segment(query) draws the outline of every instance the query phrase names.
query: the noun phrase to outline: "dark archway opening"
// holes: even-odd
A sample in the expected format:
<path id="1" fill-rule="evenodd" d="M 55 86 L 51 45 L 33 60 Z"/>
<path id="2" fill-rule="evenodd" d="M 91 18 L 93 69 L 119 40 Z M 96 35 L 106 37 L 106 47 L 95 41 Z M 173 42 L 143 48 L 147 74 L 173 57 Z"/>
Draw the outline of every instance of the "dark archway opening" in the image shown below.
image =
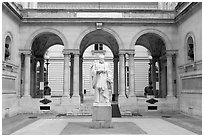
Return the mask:
<path id="1" fill-rule="evenodd" d="M 62 45 L 64 45 L 60 37 L 54 33 L 46 32 L 38 35 L 34 38 L 31 49 L 32 56 L 31 57 L 31 79 L 31 89 L 30 93 L 31 97 L 36 98 L 42 98 L 44 94 L 43 91 L 44 87 L 46 82 L 48 82 L 48 73 L 47 69 L 46 64 L 45 54 L 47 54 L 47 50 L 52 46 L 57 44 Z"/>
<path id="2" fill-rule="evenodd" d="M 149 72 L 148 77 L 150 83 L 150 81 L 152 82 L 153 90 L 155 97 L 162 98 L 166 97 L 167 93 L 167 70 L 166 53 L 166 49 L 165 44 L 162 38 L 162 37 L 157 34 L 151 33 L 146 33 L 139 37 L 136 42 L 135 45 L 139 45 L 143 46 L 148 49 L 150 55 L 149 62 L 150 66 L 149 67 Z M 158 86 L 157 84 L 158 82 Z"/>

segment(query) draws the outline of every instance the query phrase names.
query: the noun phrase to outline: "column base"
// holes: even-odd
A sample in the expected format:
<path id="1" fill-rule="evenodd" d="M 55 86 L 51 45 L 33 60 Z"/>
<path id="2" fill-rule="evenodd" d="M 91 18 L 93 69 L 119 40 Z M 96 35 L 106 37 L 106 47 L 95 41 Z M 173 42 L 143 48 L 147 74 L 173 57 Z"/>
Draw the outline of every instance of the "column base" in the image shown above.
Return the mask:
<path id="1" fill-rule="evenodd" d="M 62 96 L 61 100 L 61 104 L 64 105 L 69 105 L 70 103 L 70 98 L 67 96 Z"/>
<path id="2" fill-rule="evenodd" d="M 135 93 L 131 93 L 127 96 L 130 97 L 136 97 L 136 94 Z"/>
<path id="3" fill-rule="evenodd" d="M 130 95 L 128 98 L 125 96 L 119 96 L 119 100 L 118 103 L 121 114 L 122 115 L 126 114 L 127 113 L 131 113 L 129 115 L 133 114 L 131 112 L 131 111 L 137 109 L 137 98 L 134 96 L 131 97 Z"/>
<path id="4" fill-rule="evenodd" d="M 176 99 L 176 97 L 172 95 L 167 95 L 167 97 L 165 98 L 170 99 Z"/>
<path id="5" fill-rule="evenodd" d="M 78 95 L 79 96 L 73 95 L 71 99 L 70 98 L 70 103 L 74 105 L 80 105 L 80 96 Z"/>
<path id="6" fill-rule="evenodd" d="M 120 104 L 125 102 L 124 101 L 128 98 L 124 95 L 119 95 L 118 100 L 119 105 Z"/>

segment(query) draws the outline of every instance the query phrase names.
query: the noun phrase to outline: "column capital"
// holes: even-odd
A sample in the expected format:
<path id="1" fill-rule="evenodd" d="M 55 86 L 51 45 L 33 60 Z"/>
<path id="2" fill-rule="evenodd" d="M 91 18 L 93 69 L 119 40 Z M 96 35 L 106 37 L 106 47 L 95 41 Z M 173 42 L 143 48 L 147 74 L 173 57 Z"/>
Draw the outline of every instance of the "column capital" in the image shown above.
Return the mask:
<path id="1" fill-rule="evenodd" d="M 133 49 L 129 49 L 127 53 L 127 54 L 132 55 L 134 56 L 135 52 L 135 50 Z"/>
<path id="2" fill-rule="evenodd" d="M 63 49 L 62 53 L 65 55 L 67 55 L 71 54 L 71 53 L 70 49 Z"/>
<path id="3" fill-rule="evenodd" d="M 133 49 L 121 49 L 120 51 L 119 49 L 119 54 L 129 54 L 130 56 L 130 54 L 134 55 L 135 54 L 135 50 Z"/>
<path id="4" fill-rule="evenodd" d="M 80 54 L 80 50 L 78 49 L 71 49 L 71 53 L 75 55 L 79 55 Z"/>
<path id="5" fill-rule="evenodd" d="M 74 54 L 78 54 L 79 55 L 80 54 L 80 50 L 78 49 L 63 49 L 62 53 L 65 55 Z"/>
<path id="6" fill-rule="evenodd" d="M 119 51 L 119 55 L 125 55 L 126 54 L 126 50 L 124 49 L 120 50 Z"/>
<path id="7" fill-rule="evenodd" d="M 170 56 L 177 55 L 178 54 L 178 50 L 166 50 L 166 56 Z"/>
<path id="8" fill-rule="evenodd" d="M 20 54 L 23 53 L 21 54 L 27 55 L 31 55 L 32 54 L 31 51 L 33 50 L 27 49 L 19 49 Z"/>

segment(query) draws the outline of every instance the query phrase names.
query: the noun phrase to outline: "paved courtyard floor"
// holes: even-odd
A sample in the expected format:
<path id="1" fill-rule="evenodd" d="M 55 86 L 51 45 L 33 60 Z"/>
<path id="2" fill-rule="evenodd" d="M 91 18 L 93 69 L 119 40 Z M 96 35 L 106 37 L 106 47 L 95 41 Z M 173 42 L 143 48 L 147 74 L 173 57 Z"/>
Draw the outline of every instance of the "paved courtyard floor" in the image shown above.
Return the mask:
<path id="1" fill-rule="evenodd" d="M 156 113 L 151 115 L 147 113 L 146 115 L 145 113 L 140 116 L 131 116 L 119 118 L 113 118 L 112 123 L 113 127 L 105 129 L 94 129 L 90 127 L 92 119 L 91 116 L 58 116 L 51 114 L 21 114 L 10 118 L 2 119 L 2 134 L 7 135 L 11 134 L 12 135 L 88 135 L 93 134 L 97 135 L 103 134 L 118 135 L 197 135 L 195 134 L 202 135 L 202 120 L 194 118 L 181 114 L 160 114 Z"/>

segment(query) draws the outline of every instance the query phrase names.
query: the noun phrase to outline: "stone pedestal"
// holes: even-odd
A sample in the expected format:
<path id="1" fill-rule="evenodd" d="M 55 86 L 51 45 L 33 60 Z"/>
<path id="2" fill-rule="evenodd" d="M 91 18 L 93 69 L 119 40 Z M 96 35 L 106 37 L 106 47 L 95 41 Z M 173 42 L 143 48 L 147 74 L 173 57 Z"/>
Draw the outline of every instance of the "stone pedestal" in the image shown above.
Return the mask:
<path id="1" fill-rule="evenodd" d="M 110 128 L 112 127 L 111 123 L 112 117 L 112 110 L 111 103 L 93 103 L 93 108 L 92 119 L 92 123 L 91 128 Z"/>

